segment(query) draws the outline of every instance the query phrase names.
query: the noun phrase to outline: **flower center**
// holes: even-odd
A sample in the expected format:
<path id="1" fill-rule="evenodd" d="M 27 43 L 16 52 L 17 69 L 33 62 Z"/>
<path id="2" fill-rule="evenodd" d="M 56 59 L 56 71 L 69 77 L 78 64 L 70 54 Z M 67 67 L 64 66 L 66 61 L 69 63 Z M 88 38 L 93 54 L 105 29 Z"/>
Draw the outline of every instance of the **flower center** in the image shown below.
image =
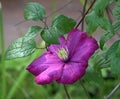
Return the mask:
<path id="1" fill-rule="evenodd" d="M 59 49 L 57 53 L 58 57 L 64 61 L 67 61 L 68 59 L 68 55 L 69 53 L 67 48 L 63 48 L 63 47 Z"/>

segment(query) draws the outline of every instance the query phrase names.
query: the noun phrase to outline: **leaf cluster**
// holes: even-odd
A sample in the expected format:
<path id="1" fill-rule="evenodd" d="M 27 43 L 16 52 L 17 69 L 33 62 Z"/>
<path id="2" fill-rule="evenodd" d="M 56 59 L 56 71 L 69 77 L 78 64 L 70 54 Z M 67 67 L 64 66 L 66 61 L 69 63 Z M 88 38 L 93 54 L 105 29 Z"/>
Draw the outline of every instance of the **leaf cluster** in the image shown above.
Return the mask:
<path id="1" fill-rule="evenodd" d="M 19 38 L 11 43 L 11 44 L 8 48 L 6 52 L 6 59 L 11 59 L 20 57 L 24 57 L 30 55 L 34 52 L 35 52 L 36 48 L 36 44 L 35 40 L 34 40 L 37 35 L 40 34 L 42 39 L 44 40 L 47 46 L 49 46 L 51 44 L 58 44 L 59 42 L 58 38 L 61 36 L 65 35 L 66 34 L 76 25 L 76 21 L 73 19 L 63 15 L 59 15 L 54 17 L 54 19 L 53 19 L 50 27 L 48 27 L 46 21 L 45 22 L 46 15 L 45 8 L 41 5 L 39 3 L 33 2 L 31 2 L 27 4 L 26 5 L 24 12 L 24 17 L 26 20 L 39 21 L 44 23 L 45 25 L 44 27 L 38 26 L 31 26 L 23 37 Z"/>

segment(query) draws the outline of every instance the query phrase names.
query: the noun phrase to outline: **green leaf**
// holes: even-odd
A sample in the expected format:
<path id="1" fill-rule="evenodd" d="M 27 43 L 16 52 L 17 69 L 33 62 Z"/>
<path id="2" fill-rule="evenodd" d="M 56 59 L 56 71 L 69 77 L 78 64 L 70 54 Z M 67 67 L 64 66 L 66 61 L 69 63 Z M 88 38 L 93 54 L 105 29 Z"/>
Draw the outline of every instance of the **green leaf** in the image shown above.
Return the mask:
<path id="1" fill-rule="evenodd" d="M 115 33 L 114 30 L 113 26 L 112 25 L 107 19 L 103 18 L 100 20 L 100 26 L 105 30 L 106 30 L 103 34 L 100 39 L 100 47 L 102 50 L 105 43 L 106 42 L 111 38 L 113 37 Z"/>
<path id="2" fill-rule="evenodd" d="M 84 78 L 86 81 L 90 81 L 88 82 L 95 85 L 98 87 L 104 86 L 102 85 L 104 84 L 102 76 L 100 71 L 96 71 L 91 67 L 89 66 L 87 69 L 86 74 L 85 72 Z"/>
<path id="3" fill-rule="evenodd" d="M 96 13 L 98 16 L 103 16 L 104 14 L 104 12 L 109 3 L 111 3 L 111 0 L 97 0 L 93 8 L 93 9 Z"/>
<path id="4" fill-rule="evenodd" d="M 101 55 L 101 51 L 97 50 L 99 51 L 93 55 L 90 59 L 89 61 L 89 65 L 93 67 L 95 70 L 99 70 L 103 68 L 109 67 L 110 65 L 110 61 L 109 57 L 106 57 L 106 53 L 102 53 Z M 98 54 L 98 52 L 99 52 L 99 53 Z"/>
<path id="5" fill-rule="evenodd" d="M 31 54 L 35 51 L 36 47 L 36 44 L 34 40 L 32 39 L 31 39 L 27 41 L 23 39 L 25 38 L 18 38 L 18 39 L 12 42 L 12 43 L 8 48 L 6 54 L 6 59 L 11 59 L 16 58 L 23 57 L 27 56 Z"/>
<path id="6" fill-rule="evenodd" d="M 62 33 L 60 34 L 65 34 L 69 32 L 72 28 L 73 29 L 76 24 L 76 21 L 71 18 L 68 17 L 63 15 L 59 15 L 55 17 L 52 22 L 52 26 L 50 27 L 55 27 Z"/>
<path id="7" fill-rule="evenodd" d="M 27 20 L 42 21 L 44 19 L 46 12 L 45 14 L 45 10 L 43 6 L 38 3 L 34 2 L 30 2 L 32 3 L 28 3 L 25 8 L 24 13 L 24 18 Z"/>
<path id="8" fill-rule="evenodd" d="M 113 27 L 115 32 L 114 34 L 118 33 L 118 32 L 120 29 L 120 20 L 118 20 L 113 23 Z"/>
<path id="9" fill-rule="evenodd" d="M 116 4 L 115 8 L 112 10 L 113 14 L 117 19 L 108 30 L 110 31 L 106 31 L 103 35 L 100 40 L 100 46 L 102 50 L 103 47 L 105 42 L 106 42 L 114 36 L 120 29 L 120 1 L 118 0 L 118 2 Z"/>
<path id="10" fill-rule="evenodd" d="M 118 46 L 119 48 L 120 40 L 119 40 L 114 43 L 112 45 L 107 51 L 106 54 L 107 56 L 112 57 L 115 53 L 118 48 L 119 50 Z"/>
<path id="11" fill-rule="evenodd" d="M 57 39 L 63 34 L 59 34 L 61 33 L 56 29 L 58 28 L 54 28 L 52 27 L 48 29 L 44 29 L 41 33 L 41 36 L 42 38 L 48 45 L 53 44 L 59 44 L 59 40 Z"/>
<path id="12" fill-rule="evenodd" d="M 112 32 L 112 30 L 110 31 L 103 32 L 105 33 L 101 36 L 100 41 L 100 48 L 103 49 L 105 42 L 106 42 L 111 38 L 114 36 L 115 32 Z"/>
<path id="13" fill-rule="evenodd" d="M 86 30 L 88 34 L 92 34 L 97 28 L 99 26 L 98 21 L 99 19 L 95 12 L 96 11 L 92 11 L 92 12 L 85 17 L 85 18 L 87 25 L 87 29 Z M 93 21 L 93 19 L 94 19 L 94 20 Z"/>
<path id="14" fill-rule="evenodd" d="M 114 1 L 112 0 L 97 0 L 94 6 L 92 11 L 90 11 L 92 12 L 88 14 L 85 19 L 87 24 L 87 30 L 86 30 L 88 34 L 89 34 L 91 35 L 94 31 L 95 33 L 95 31 L 99 26 L 103 29 L 105 30 L 105 31 L 100 40 L 100 47 L 102 50 L 105 43 L 106 42 L 114 35 L 114 29 L 112 25 L 109 21 L 109 20 L 105 18 L 104 14 L 104 10 L 105 11 L 107 6 Z"/>
<path id="15" fill-rule="evenodd" d="M 117 1 L 119 2 L 116 2 L 116 5 L 112 11 L 114 16 L 115 16 L 117 20 L 113 23 L 114 31 L 117 32 L 120 30 L 120 0 Z"/>
<path id="16" fill-rule="evenodd" d="M 120 0 L 118 0 L 116 3 L 116 5 L 114 9 L 112 11 L 114 16 L 119 20 L 120 20 Z"/>
<path id="17" fill-rule="evenodd" d="M 120 74 L 120 57 L 112 56 L 111 59 L 111 72 L 114 74 Z"/>
<path id="18" fill-rule="evenodd" d="M 119 40 L 114 43 L 113 44 L 108 50 L 106 53 L 106 56 L 110 58 L 111 69 L 112 73 L 116 74 L 120 74 L 120 40 Z"/>
<path id="19" fill-rule="evenodd" d="M 37 34 L 41 32 L 42 30 L 42 28 L 38 26 L 34 26 L 30 27 L 24 37 L 24 38 L 26 41 L 32 39 L 37 36 Z"/>
<path id="20" fill-rule="evenodd" d="M 38 49 L 37 48 L 33 54 L 26 57 L 18 58 L 13 59 L 9 60 L 7 60 L 5 61 L 6 69 L 11 69 L 20 70 L 24 68 L 30 64 L 31 62 L 42 54 L 43 50 Z M 17 64 L 17 66 L 14 65 Z"/>
<path id="21" fill-rule="evenodd" d="M 108 5 L 109 4 L 113 1 L 111 0 L 97 0 L 94 6 L 93 7 L 93 11 L 92 9 L 91 13 L 88 14 L 85 18 L 87 25 L 87 30 L 86 30 L 88 34 L 90 34 L 91 35 L 98 27 L 99 26 L 105 30 L 107 30 L 108 31 L 112 26 L 109 21 L 105 18 L 104 13 L 105 10 Z"/>

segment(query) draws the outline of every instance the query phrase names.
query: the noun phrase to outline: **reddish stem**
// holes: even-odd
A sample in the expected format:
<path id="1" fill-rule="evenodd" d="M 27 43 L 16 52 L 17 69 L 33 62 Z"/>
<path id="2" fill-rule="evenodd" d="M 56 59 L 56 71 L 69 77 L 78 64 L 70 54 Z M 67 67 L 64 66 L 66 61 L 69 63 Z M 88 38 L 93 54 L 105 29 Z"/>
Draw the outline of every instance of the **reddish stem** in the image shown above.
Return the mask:
<path id="1" fill-rule="evenodd" d="M 97 0 L 94 0 L 88 9 L 85 13 L 82 18 L 76 26 L 75 28 L 76 30 L 84 19 L 85 17 L 93 6 L 96 1 Z"/>

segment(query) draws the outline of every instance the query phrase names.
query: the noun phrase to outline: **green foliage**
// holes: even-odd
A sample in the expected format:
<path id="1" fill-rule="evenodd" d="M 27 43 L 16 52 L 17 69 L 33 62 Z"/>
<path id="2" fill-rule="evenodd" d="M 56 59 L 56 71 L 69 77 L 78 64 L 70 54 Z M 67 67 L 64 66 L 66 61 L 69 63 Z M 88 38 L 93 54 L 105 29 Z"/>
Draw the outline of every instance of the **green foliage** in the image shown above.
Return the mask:
<path id="1" fill-rule="evenodd" d="M 28 30 L 24 37 L 24 38 L 26 41 L 34 38 L 38 35 L 38 32 L 39 34 L 42 30 L 42 28 L 38 26 L 31 26 Z"/>
<path id="2" fill-rule="evenodd" d="M 9 99 L 11 99 L 11 97 L 15 99 L 17 98 L 22 99 L 40 99 L 38 98 L 45 99 L 67 99 L 62 85 L 61 84 L 57 84 L 56 82 L 48 85 L 42 86 L 33 83 L 33 78 L 30 74 L 26 73 L 25 68 L 28 65 L 36 58 L 42 53 L 40 49 L 36 51 L 36 44 L 34 40 L 34 39 L 40 32 L 42 38 L 45 42 L 45 43 L 49 45 L 52 44 L 57 44 L 59 43 L 58 38 L 61 36 L 65 35 L 72 29 L 73 29 L 76 24 L 76 22 L 72 19 L 66 16 L 62 15 L 59 15 L 54 18 L 50 27 L 49 28 L 45 22 L 45 28 L 38 26 L 31 26 L 28 30 L 24 36 L 12 42 L 12 43 L 8 48 L 7 52 L 6 53 L 6 57 L 7 59 L 11 59 L 13 60 L 6 60 L 5 63 L 5 67 L 7 70 L 5 77 L 7 78 L 8 94 L 5 96 Z M 119 80 L 115 79 L 116 76 L 114 74 L 120 74 L 120 40 L 117 40 L 106 52 L 106 48 L 105 50 L 99 50 L 93 55 L 89 61 L 89 65 L 86 71 L 86 73 L 82 80 L 83 80 L 85 86 L 88 92 L 88 93 L 92 99 L 103 99 L 108 93 L 116 84 Z M 99 27 L 100 27 L 105 30 L 104 34 L 101 38 L 100 43 L 100 47 L 103 48 L 105 42 L 107 41 L 117 33 L 120 29 L 120 1 L 116 0 L 117 2 L 115 7 L 113 11 L 113 15 L 115 16 L 117 20 L 112 24 L 111 24 L 104 14 L 106 9 L 109 4 L 113 2 L 113 0 L 96 0 L 96 2 L 91 12 L 86 16 L 87 27 L 87 31 L 90 35 L 91 34 Z M 25 10 L 24 15 L 26 20 L 42 21 L 42 23 L 45 16 L 45 10 L 43 6 L 37 3 L 32 2 L 27 4 Z M 83 89 L 80 85 L 81 85 L 79 81 L 74 84 L 67 87 L 68 90 L 71 98 L 76 99 L 86 99 L 87 97 Z M 0 72 L 3 68 L 3 66 L 0 61 Z M 115 99 L 118 99 L 120 96 L 119 92 L 118 92 Z M 104 70 L 109 68 L 110 69 L 110 71 L 109 69 L 110 74 L 106 71 L 104 71 Z M 101 70 L 103 70 L 105 75 L 104 76 L 101 74 Z M 84 2 L 84 0 L 79 1 Z M 2 85 L 3 84 L 1 84 L 0 89 Z M 112 71 L 113 75 L 111 72 Z M 0 74 L 1 76 L 1 71 Z"/>
<path id="3" fill-rule="evenodd" d="M 18 39 L 11 44 L 8 49 L 6 54 L 6 58 L 9 59 L 21 57 L 23 57 L 27 56 L 31 54 L 35 51 L 36 47 L 36 44 L 34 40 L 33 40 L 37 35 L 37 34 L 41 33 L 42 40 L 43 39 L 46 43 L 46 44 L 50 45 L 51 44 L 58 44 L 59 42 L 58 38 L 63 35 L 69 32 L 76 24 L 75 20 L 73 20 L 73 19 L 63 15 L 59 15 L 57 16 L 53 19 L 50 29 L 49 27 L 45 27 L 43 28 L 39 26 L 32 26 L 29 28 L 27 32 L 23 37 Z M 24 15 L 25 19 L 27 20 L 42 21 L 42 23 L 45 16 L 45 10 L 43 6 L 37 3 L 33 2 L 29 3 L 28 3 L 25 8 Z"/>
<path id="4" fill-rule="evenodd" d="M 18 38 L 18 39 L 12 42 L 12 43 L 8 48 L 6 54 L 6 59 L 10 59 L 14 58 L 23 57 L 27 56 L 31 54 L 35 51 L 36 47 L 36 44 L 34 40 L 33 39 L 27 40 L 26 40 L 23 38 Z"/>
<path id="5" fill-rule="evenodd" d="M 98 21 L 98 17 L 95 12 L 96 11 L 93 11 L 87 15 L 85 19 L 86 19 L 87 26 L 87 30 L 86 30 L 88 34 L 92 34 L 97 28 L 99 24 L 98 23 L 99 19 Z M 93 21 L 93 19 L 94 19 L 94 20 Z"/>
<path id="6" fill-rule="evenodd" d="M 113 14 L 116 18 L 116 19 L 120 20 L 120 0 L 118 0 L 116 3 L 116 5 L 114 9 L 113 10 Z"/>
<path id="7" fill-rule="evenodd" d="M 103 48 L 104 43 L 110 39 L 117 33 L 118 33 L 118 32 L 120 29 L 120 1 L 118 0 L 116 3 L 116 5 L 112 12 L 113 12 L 113 14 L 116 18 L 117 19 L 112 25 L 112 26 L 114 30 L 113 32 L 107 31 L 109 32 L 105 32 L 103 36 L 101 37 L 100 44 L 101 48 Z M 111 30 L 110 28 L 109 30 Z"/>
<path id="8" fill-rule="evenodd" d="M 76 21 L 71 18 L 68 17 L 63 15 L 59 15 L 55 17 L 52 22 L 52 26 L 50 27 L 55 27 L 62 33 L 60 34 L 64 34 L 63 35 L 67 33 L 72 29 L 73 29 L 76 24 Z"/>
<path id="9" fill-rule="evenodd" d="M 85 80 L 93 84 L 98 87 L 102 87 L 104 83 L 103 80 L 102 76 L 100 71 L 98 71 L 94 70 L 94 68 L 90 66 L 87 68 L 86 74 L 85 72 L 84 80 Z"/>
<path id="10" fill-rule="evenodd" d="M 120 0 L 117 1 L 119 2 L 116 2 L 116 5 L 112 12 L 113 12 L 113 14 L 116 18 L 116 20 L 113 24 L 114 30 L 116 34 L 120 29 Z"/>
<path id="11" fill-rule="evenodd" d="M 103 49 L 104 45 L 109 39 L 113 37 L 115 33 L 114 33 L 113 29 L 113 28 L 112 26 L 110 30 L 112 30 L 110 31 L 109 30 L 105 32 L 104 33 L 100 39 L 100 48 Z M 112 33 L 111 31 L 112 31 L 113 31 Z"/>
<path id="12" fill-rule="evenodd" d="M 115 74 L 119 74 L 120 72 L 120 67 L 119 63 L 120 65 L 119 59 L 120 61 L 120 49 L 119 51 L 120 47 L 120 41 L 119 40 L 117 41 L 110 47 L 106 53 L 106 56 L 110 57 L 111 71 Z M 113 27 L 115 32 L 114 34 L 108 34 L 112 36 L 108 37 L 110 36 L 105 36 L 109 38 L 107 39 L 109 39 L 117 33 L 120 29 L 120 1 L 118 0 L 116 3 L 116 5 L 114 9 L 113 10 L 113 14 L 116 18 L 117 20 L 113 23 Z"/>
<path id="13" fill-rule="evenodd" d="M 6 52 L 6 59 L 11 59 L 20 57 L 24 57 L 30 55 L 35 51 L 36 47 L 36 43 L 34 39 L 38 33 L 41 33 L 39 32 L 43 29 L 41 27 L 37 26 L 33 26 L 29 28 L 27 32 L 23 37 L 19 38 L 11 43 L 11 44 L 8 48 Z"/>
<path id="14" fill-rule="evenodd" d="M 45 10 L 43 6 L 38 3 L 34 2 L 30 2 L 32 3 L 27 3 L 27 4 L 24 11 L 24 18 L 27 20 L 42 21 L 44 19 L 46 12 L 45 14 Z"/>
<path id="15" fill-rule="evenodd" d="M 19 58 L 16 58 L 8 60 L 5 61 L 6 69 L 11 70 L 17 70 L 18 71 L 24 68 L 28 65 L 36 58 L 40 56 L 40 55 L 43 51 L 44 50 L 36 49 L 34 53 L 28 56 Z M 40 47 L 42 47 L 41 44 Z M 0 65 L 1 65 L 1 64 L 0 63 Z"/>
<path id="16" fill-rule="evenodd" d="M 58 39 L 60 35 L 61 36 L 62 35 L 58 29 L 56 28 L 52 28 L 52 27 L 48 29 L 44 29 L 41 33 L 41 36 L 42 38 L 48 45 L 53 44 L 58 44 L 59 43 Z"/>
<path id="17" fill-rule="evenodd" d="M 96 70 L 101 70 L 99 69 L 110 67 L 110 61 L 109 57 L 107 57 L 105 52 L 103 53 L 102 54 L 100 50 L 97 51 L 99 52 L 97 52 L 91 57 L 89 61 L 89 65 L 93 67 L 95 71 Z"/>
<path id="18" fill-rule="evenodd" d="M 120 74 L 120 40 L 117 41 L 110 47 L 106 53 L 106 57 L 109 57 L 110 58 L 110 62 L 111 68 L 112 73 L 116 74 Z"/>
<path id="19" fill-rule="evenodd" d="M 87 31 L 90 35 L 91 34 L 96 30 L 98 26 L 101 26 L 103 29 L 108 30 L 111 28 L 111 24 L 110 23 L 104 16 L 104 12 L 106 8 L 110 2 L 109 0 L 97 0 L 91 12 L 91 13 L 88 14 L 85 19 L 86 19 L 87 27 Z"/>
<path id="20" fill-rule="evenodd" d="M 48 45 L 53 44 L 58 44 L 59 42 L 58 38 L 63 35 L 64 35 L 70 31 L 72 29 L 73 29 L 76 24 L 76 23 L 73 19 L 63 15 L 59 15 L 57 16 L 53 19 L 51 27 L 43 30 L 41 33 L 41 36 L 42 38 Z"/>
<path id="21" fill-rule="evenodd" d="M 113 0 L 97 0 L 94 6 L 92 12 L 91 10 L 91 14 L 90 12 L 86 17 L 87 29 L 88 34 L 92 34 L 99 26 L 103 29 L 105 30 L 105 32 L 101 38 L 100 41 L 100 48 L 103 49 L 104 43 L 110 39 L 114 34 L 114 30 L 112 25 L 106 17 L 105 19 L 104 12 L 109 4 L 113 2 Z"/>

